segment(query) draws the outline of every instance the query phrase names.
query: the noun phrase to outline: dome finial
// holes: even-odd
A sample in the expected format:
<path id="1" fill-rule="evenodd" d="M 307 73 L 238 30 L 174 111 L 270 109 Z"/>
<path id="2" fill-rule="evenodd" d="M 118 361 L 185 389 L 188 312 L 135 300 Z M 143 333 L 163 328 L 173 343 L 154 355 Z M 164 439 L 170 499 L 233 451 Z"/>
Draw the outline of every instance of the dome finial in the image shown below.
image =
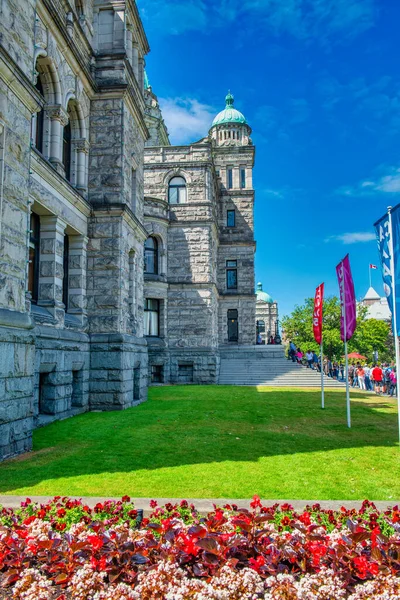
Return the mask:
<path id="1" fill-rule="evenodd" d="M 234 103 L 234 96 L 232 95 L 230 90 L 229 89 L 228 93 L 225 98 L 226 106 L 226 108 L 232 108 Z"/>
<path id="2" fill-rule="evenodd" d="M 260 291 L 262 291 L 262 283 L 260 282 L 258 282 L 257 286 L 257 290 Z"/>

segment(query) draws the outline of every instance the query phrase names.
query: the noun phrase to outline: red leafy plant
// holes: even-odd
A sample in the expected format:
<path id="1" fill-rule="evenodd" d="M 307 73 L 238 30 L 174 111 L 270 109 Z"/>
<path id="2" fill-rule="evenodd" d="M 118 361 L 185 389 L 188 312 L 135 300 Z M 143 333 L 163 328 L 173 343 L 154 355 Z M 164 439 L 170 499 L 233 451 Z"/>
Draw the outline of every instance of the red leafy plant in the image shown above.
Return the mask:
<path id="1" fill-rule="evenodd" d="M 91 509 L 78 500 L 57 497 L 45 505 L 36 505 L 27 500 L 19 510 L 4 509 L 0 510 L 0 581 L 3 589 L 14 598 L 93 600 L 164 598 L 226 598 L 236 598 L 319 598 L 354 599 L 400 597 L 400 514 L 398 506 L 380 513 L 372 502 L 365 501 L 359 511 L 343 509 L 339 511 L 323 510 L 319 505 L 307 506 L 303 512 L 296 512 L 291 505 L 264 506 L 256 495 L 248 510 L 235 505 L 215 506 L 213 511 L 203 516 L 185 501 L 160 507 L 153 501 L 150 516 L 139 523 L 133 504 L 127 496 L 118 502 L 108 501 Z"/>

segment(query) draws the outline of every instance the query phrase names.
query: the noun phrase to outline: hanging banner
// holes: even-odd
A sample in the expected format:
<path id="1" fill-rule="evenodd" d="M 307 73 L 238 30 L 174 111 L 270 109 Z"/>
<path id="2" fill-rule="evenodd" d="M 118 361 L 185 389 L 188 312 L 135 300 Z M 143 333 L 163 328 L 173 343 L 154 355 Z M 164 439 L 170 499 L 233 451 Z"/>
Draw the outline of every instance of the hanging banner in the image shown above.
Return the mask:
<path id="1" fill-rule="evenodd" d="M 394 315 L 393 296 L 393 278 L 392 276 L 393 270 L 392 266 L 394 265 L 395 275 L 395 289 L 397 321 L 397 334 L 400 335 L 400 321 L 399 317 L 400 313 L 400 204 L 391 209 L 392 231 L 392 240 L 390 236 L 390 231 L 389 214 L 386 214 L 378 221 L 374 225 L 376 233 L 379 253 L 381 260 L 384 290 L 392 316 Z"/>
<path id="2" fill-rule="evenodd" d="M 353 335 L 356 328 L 356 301 L 353 278 L 352 278 L 349 255 L 345 255 L 347 256 L 337 265 L 336 269 L 338 280 L 340 293 L 340 297 L 342 309 L 341 324 L 341 339 L 346 342 L 350 340 Z"/>
<path id="3" fill-rule="evenodd" d="M 322 334 L 323 312 L 324 283 L 321 283 L 316 289 L 314 304 L 313 323 L 313 329 L 315 341 L 320 345 L 322 341 Z"/>

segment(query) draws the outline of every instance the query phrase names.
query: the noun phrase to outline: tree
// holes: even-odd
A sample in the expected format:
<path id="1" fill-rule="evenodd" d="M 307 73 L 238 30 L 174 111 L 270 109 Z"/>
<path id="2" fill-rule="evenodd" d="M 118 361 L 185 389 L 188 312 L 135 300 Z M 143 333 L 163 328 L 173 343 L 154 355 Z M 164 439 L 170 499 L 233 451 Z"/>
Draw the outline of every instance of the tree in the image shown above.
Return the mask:
<path id="1" fill-rule="evenodd" d="M 391 361 L 393 358 L 393 352 L 389 346 L 390 330 L 390 325 L 384 321 L 382 321 L 375 319 L 369 319 L 367 320 L 362 320 L 358 325 L 354 335 L 349 344 L 354 352 L 356 351 L 363 355 L 367 356 L 369 360 L 373 360 L 373 352 L 378 350 L 379 360 L 385 361 Z"/>
<path id="2" fill-rule="evenodd" d="M 319 345 L 315 342 L 313 332 L 313 322 L 314 302 L 314 298 L 307 298 L 302 306 L 297 305 L 291 315 L 287 316 L 282 319 L 282 325 L 287 340 L 295 343 L 304 352 L 310 349 L 314 351 L 318 354 L 320 349 Z M 341 309 L 339 300 L 335 295 L 324 299 L 323 337 L 324 339 L 324 353 L 331 358 L 335 357 L 340 358 L 343 353 L 343 343 L 340 337 L 340 327 Z"/>
<path id="3" fill-rule="evenodd" d="M 373 358 L 373 351 L 378 350 L 380 360 L 389 361 L 393 358 L 390 343 L 390 327 L 386 322 L 373 319 L 366 319 L 367 308 L 359 305 L 357 317 L 357 327 L 353 337 L 349 342 L 348 347 L 349 352 L 357 352 L 366 356 L 371 362 Z M 282 318 L 282 325 L 285 332 L 285 336 L 288 341 L 292 340 L 304 352 L 310 349 L 319 354 L 319 345 L 315 342 L 313 334 L 313 320 L 314 298 L 307 298 L 302 306 L 297 305 L 291 315 Z M 335 296 L 324 299 L 323 336 L 324 354 L 332 359 L 341 360 L 344 353 L 344 345 L 341 339 L 340 330 L 341 308 L 339 298 Z"/>

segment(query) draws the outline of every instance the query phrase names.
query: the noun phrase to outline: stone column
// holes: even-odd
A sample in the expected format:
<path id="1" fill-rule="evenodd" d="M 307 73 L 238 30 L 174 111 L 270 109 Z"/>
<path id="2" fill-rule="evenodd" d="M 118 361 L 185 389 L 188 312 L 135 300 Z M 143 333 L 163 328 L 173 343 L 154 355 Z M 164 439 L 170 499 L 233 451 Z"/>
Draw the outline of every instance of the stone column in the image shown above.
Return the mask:
<path id="1" fill-rule="evenodd" d="M 141 57 L 140 56 L 138 63 L 138 82 L 140 91 L 143 95 L 144 87 L 144 76 L 145 60 Z"/>
<path id="2" fill-rule="evenodd" d="M 76 185 L 77 189 L 86 192 L 87 190 L 87 171 L 86 167 L 87 161 L 87 157 L 89 150 L 89 142 L 85 139 L 78 139 L 74 141 L 77 155 L 77 170 Z"/>
<path id="3" fill-rule="evenodd" d="M 138 44 L 135 40 L 132 43 L 132 66 L 136 79 L 139 85 L 139 53 Z"/>
<path id="4" fill-rule="evenodd" d="M 126 33 L 126 49 L 127 57 L 132 67 L 133 67 L 133 29 L 132 25 L 128 24 L 127 26 Z"/>
<path id="5" fill-rule="evenodd" d="M 69 235 L 69 304 L 68 313 L 77 316 L 82 321 L 82 326 L 86 326 L 87 318 L 86 287 L 87 263 L 87 248 L 88 238 L 83 235 Z"/>
<path id="6" fill-rule="evenodd" d="M 40 268 L 38 305 L 45 307 L 53 316 L 58 326 L 63 326 L 64 322 L 65 307 L 62 301 L 63 281 L 64 231 L 65 233 L 66 223 L 56 216 L 40 216 L 40 226 L 41 230 L 40 237 Z"/>
<path id="7" fill-rule="evenodd" d="M 50 146 L 49 159 L 58 172 L 64 175 L 64 168 L 62 160 L 63 140 L 63 127 L 67 125 L 69 118 L 68 113 L 59 105 L 58 105 L 48 107 L 48 113 L 50 120 Z"/>

